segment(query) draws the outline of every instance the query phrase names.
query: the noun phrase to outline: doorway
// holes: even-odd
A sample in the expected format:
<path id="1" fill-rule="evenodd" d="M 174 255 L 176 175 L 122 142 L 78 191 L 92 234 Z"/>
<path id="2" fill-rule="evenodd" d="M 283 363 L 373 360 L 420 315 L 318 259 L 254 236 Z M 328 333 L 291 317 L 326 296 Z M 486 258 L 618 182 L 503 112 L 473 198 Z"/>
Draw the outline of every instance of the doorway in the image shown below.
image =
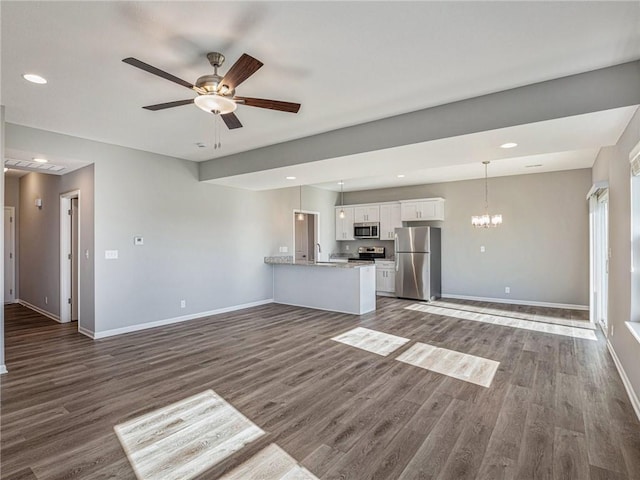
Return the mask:
<path id="1" fill-rule="evenodd" d="M 79 263 L 80 255 L 80 191 L 78 190 L 60 195 L 60 270 L 61 274 L 60 281 L 60 321 L 64 323 L 78 321 L 80 317 L 80 293 L 79 289 L 80 281 Z"/>
<path id="2" fill-rule="evenodd" d="M 600 326 L 603 332 L 608 336 L 608 284 L 609 262 L 608 229 L 609 224 L 608 209 L 609 192 L 607 187 L 601 187 L 596 189 L 589 198 L 591 223 L 591 298 L 591 321 Z"/>
<path id="3" fill-rule="evenodd" d="M 314 212 L 297 210 L 293 212 L 294 232 L 294 252 L 296 261 L 319 261 L 322 253 L 321 247 L 318 240 L 319 222 L 319 212 Z"/>
<path id="4" fill-rule="evenodd" d="M 15 207 L 4 207 L 4 303 L 15 303 L 15 278 L 16 274 L 15 269 Z"/>

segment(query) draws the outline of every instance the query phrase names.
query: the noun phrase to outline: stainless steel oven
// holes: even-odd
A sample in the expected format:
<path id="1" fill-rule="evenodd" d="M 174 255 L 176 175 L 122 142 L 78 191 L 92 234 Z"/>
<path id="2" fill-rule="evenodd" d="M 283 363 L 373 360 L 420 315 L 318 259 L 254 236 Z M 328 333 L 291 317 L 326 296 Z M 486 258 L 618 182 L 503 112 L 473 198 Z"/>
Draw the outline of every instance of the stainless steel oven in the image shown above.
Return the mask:
<path id="1" fill-rule="evenodd" d="M 379 239 L 379 222 L 370 222 L 366 223 L 354 223 L 354 237 L 361 239 Z"/>

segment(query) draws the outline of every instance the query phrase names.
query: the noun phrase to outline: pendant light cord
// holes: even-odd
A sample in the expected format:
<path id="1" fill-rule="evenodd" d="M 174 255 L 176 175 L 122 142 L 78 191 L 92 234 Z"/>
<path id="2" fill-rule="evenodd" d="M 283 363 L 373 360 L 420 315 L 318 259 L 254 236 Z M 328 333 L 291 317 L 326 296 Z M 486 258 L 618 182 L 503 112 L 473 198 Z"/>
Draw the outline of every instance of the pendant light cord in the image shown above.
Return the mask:
<path id="1" fill-rule="evenodd" d="M 488 172 L 487 174 L 488 168 L 488 162 L 484 162 L 485 168 L 485 213 L 488 213 Z"/>

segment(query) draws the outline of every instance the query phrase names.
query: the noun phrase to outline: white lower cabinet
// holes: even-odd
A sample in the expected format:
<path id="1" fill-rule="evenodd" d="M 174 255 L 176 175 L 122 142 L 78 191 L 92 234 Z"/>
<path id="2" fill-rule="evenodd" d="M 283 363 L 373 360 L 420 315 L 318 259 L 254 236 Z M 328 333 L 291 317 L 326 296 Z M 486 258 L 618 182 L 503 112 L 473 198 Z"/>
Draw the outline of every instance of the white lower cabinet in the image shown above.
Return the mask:
<path id="1" fill-rule="evenodd" d="M 376 292 L 395 294 L 395 263 L 391 261 L 376 262 Z"/>

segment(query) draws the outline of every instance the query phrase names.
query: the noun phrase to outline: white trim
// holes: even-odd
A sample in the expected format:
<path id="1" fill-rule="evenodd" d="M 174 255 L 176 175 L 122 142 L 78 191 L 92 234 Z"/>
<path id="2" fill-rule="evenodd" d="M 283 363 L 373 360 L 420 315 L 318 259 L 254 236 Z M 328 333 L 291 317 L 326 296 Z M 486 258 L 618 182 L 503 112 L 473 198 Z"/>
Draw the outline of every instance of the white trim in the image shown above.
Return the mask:
<path id="1" fill-rule="evenodd" d="M 10 218 L 11 218 L 9 231 L 10 237 L 12 261 L 11 264 L 13 272 L 12 275 L 12 279 L 13 283 L 12 288 L 12 294 L 9 295 L 10 300 L 8 301 L 4 298 L 4 304 L 14 303 L 17 297 L 16 280 L 16 262 L 17 258 L 16 253 L 16 229 L 15 227 L 16 223 L 15 206 L 4 206 L 4 211 L 9 210 Z M 7 280 L 5 276 L 4 280 L 6 289 L 6 284 Z M 8 248 L 7 247 L 6 242 L 4 245 L 4 249 Z"/>
<path id="2" fill-rule="evenodd" d="M 590 197 L 598 193 L 599 190 L 605 189 L 609 188 L 609 182 L 607 181 L 598 181 L 600 182 L 595 182 L 590 189 L 586 196 L 586 200 L 589 200 Z"/>
<path id="3" fill-rule="evenodd" d="M 71 297 L 71 262 L 68 261 L 67 254 L 76 255 L 78 264 L 78 289 L 76 301 L 78 305 L 78 327 L 81 323 L 80 300 L 80 287 L 81 283 L 80 274 L 80 269 L 81 254 L 80 256 L 81 221 L 80 217 L 81 213 L 80 200 L 81 202 L 81 193 L 79 189 L 60 194 L 60 258 L 60 321 L 62 323 L 67 323 L 71 322 L 71 307 L 67 300 Z M 75 252 L 71 252 L 71 218 L 66 212 L 71 209 L 71 203 L 74 198 L 78 198 L 78 244 Z"/>
<path id="4" fill-rule="evenodd" d="M 640 343 L 640 323 L 638 322 L 625 322 L 625 323 L 627 327 L 630 331 L 635 339 Z"/>
<path id="5" fill-rule="evenodd" d="M 445 298 L 456 299 L 487 302 L 506 304 L 536 306 L 568 309 L 589 311 L 589 305 L 566 304 L 560 303 L 543 302 L 524 300 L 508 299 L 496 298 L 480 297 L 459 295 L 443 293 L 440 297 Z"/>
<path id="6" fill-rule="evenodd" d="M 78 333 L 80 333 L 92 339 L 95 339 L 95 333 L 92 331 L 78 325 Z"/>
<path id="7" fill-rule="evenodd" d="M 60 317 L 52 313 L 42 309 L 30 303 L 20 299 L 19 300 L 18 298 L 17 303 L 34 311 L 53 320 L 54 320 L 59 323 L 64 323 L 60 321 Z"/>
<path id="8" fill-rule="evenodd" d="M 134 332 L 138 331 L 187 321 L 234 311 L 263 305 L 273 303 L 274 299 L 267 299 L 254 302 L 222 308 L 214 310 L 165 319 L 141 324 L 103 331 L 91 332 L 85 329 L 82 333 L 88 336 L 92 334 L 91 338 L 98 339 Z"/>
<path id="9" fill-rule="evenodd" d="M 607 339 L 607 346 L 610 353 L 613 359 L 619 374 L 622 380 L 630 401 L 638 419 L 640 420 L 640 402 L 634 391 L 632 386 L 620 361 L 616 354 L 614 349 L 610 342 Z"/>
<path id="10" fill-rule="evenodd" d="M 8 371 L 5 365 L 0 365 L 0 374 L 4 374 L 8 373 Z"/>

